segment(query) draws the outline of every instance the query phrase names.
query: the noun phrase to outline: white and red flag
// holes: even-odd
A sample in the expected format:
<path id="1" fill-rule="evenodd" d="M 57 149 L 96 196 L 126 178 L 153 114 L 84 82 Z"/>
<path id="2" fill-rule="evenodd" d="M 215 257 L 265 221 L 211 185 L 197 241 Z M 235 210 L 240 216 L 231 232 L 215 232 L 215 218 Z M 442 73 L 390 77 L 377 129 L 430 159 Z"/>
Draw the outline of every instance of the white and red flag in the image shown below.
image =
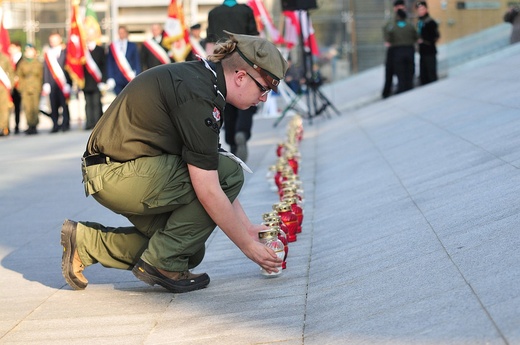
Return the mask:
<path id="1" fill-rule="evenodd" d="M 81 22 L 78 18 L 78 7 L 79 1 L 75 0 L 72 0 L 71 24 L 66 47 L 66 53 L 65 68 L 74 82 L 81 88 L 84 88 L 85 79 L 83 67 L 85 63 L 85 41 Z"/>
<path id="2" fill-rule="evenodd" d="M 169 51 L 175 62 L 179 62 L 184 61 L 192 49 L 189 36 L 189 31 L 185 23 L 182 5 L 178 4 L 176 0 L 172 0 L 168 8 L 168 16 L 164 26 L 164 31 L 163 44 Z"/>
<path id="3" fill-rule="evenodd" d="M 101 39 L 101 29 L 98 20 L 97 15 L 93 8 L 92 0 L 87 0 L 86 7 L 86 11 L 84 21 L 84 26 L 85 32 L 90 34 L 95 33 L 92 35 L 96 38 L 96 43 L 100 43 Z M 86 43 L 84 52 L 85 58 L 85 66 L 88 72 L 98 84 L 102 82 L 102 72 L 99 67 L 94 60 Z"/>
<path id="4" fill-rule="evenodd" d="M 10 38 L 9 33 L 7 29 L 5 29 L 4 24 L 3 17 L 4 17 L 2 9 L 0 8 L 1 15 L 0 18 L 0 42 L 1 48 L 2 46 L 1 52 L 8 56 L 9 56 L 9 51 L 8 49 L 10 45 Z"/>
<path id="5" fill-rule="evenodd" d="M 0 52 L 4 54 L 8 57 L 10 56 L 8 49 L 10 45 L 10 37 L 8 31 L 4 28 L 3 21 L 3 10 L 0 19 L 0 44 L 2 48 Z M 8 76 L 6 72 L 0 67 L 0 87 L 4 87 L 7 91 L 8 99 L 8 104 L 12 106 L 11 90 L 12 86 Z M 0 10 L 1 12 L 1 7 Z"/>
<path id="6" fill-rule="evenodd" d="M 285 20 L 284 39 L 287 46 L 290 49 L 299 43 L 300 36 L 303 37 L 303 45 L 315 56 L 319 56 L 319 49 L 316 41 L 314 29 L 311 20 L 308 16 L 308 11 L 296 10 L 298 11 L 284 11 Z"/>
<path id="7" fill-rule="evenodd" d="M 283 36 L 281 35 L 279 31 L 273 23 L 272 19 L 269 13 L 266 9 L 264 5 L 262 0 L 249 0 L 247 4 L 253 11 L 257 25 L 258 31 L 265 33 L 265 38 L 276 44 L 283 44 L 284 42 Z"/>

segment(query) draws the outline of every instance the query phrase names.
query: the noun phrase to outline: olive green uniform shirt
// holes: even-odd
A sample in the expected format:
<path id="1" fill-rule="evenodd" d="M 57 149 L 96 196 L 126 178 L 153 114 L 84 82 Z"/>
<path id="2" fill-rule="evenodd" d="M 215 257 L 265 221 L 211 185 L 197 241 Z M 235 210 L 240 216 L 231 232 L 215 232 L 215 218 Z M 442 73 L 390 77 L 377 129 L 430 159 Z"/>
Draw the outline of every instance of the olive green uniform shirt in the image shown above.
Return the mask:
<path id="1" fill-rule="evenodd" d="M 43 63 L 36 59 L 31 59 L 23 58 L 18 64 L 16 69 L 16 73 L 19 79 L 17 88 L 19 92 L 23 95 L 35 94 L 39 97 L 41 93 L 42 89 L 43 81 Z"/>
<path id="2" fill-rule="evenodd" d="M 394 19 L 393 21 L 389 21 L 383 28 L 384 40 L 389 43 L 392 47 L 403 46 L 414 46 L 417 41 L 419 37 L 414 25 L 411 24 L 411 22 L 405 20 L 401 21 Z"/>
<path id="3" fill-rule="evenodd" d="M 165 154 L 178 155 L 187 163 L 206 170 L 217 170 L 219 160 L 219 131 L 222 124 L 222 115 L 225 104 L 226 87 L 222 67 L 219 63 L 212 65 L 212 70 L 201 61 L 161 65 L 141 73 L 130 83 L 123 90 L 112 103 L 95 127 L 87 144 L 87 150 L 89 154 L 101 153 L 118 162 L 124 162 L 143 157 L 153 157 Z"/>

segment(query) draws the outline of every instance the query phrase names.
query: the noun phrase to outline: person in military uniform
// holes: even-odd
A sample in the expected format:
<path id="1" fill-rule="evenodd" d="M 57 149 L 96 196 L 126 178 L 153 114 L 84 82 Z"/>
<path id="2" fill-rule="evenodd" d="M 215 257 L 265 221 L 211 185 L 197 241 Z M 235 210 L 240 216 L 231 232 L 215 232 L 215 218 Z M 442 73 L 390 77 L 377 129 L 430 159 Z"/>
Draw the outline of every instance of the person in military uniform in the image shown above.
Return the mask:
<path id="1" fill-rule="evenodd" d="M 404 9 L 397 9 L 394 21 L 385 26 L 384 31 L 384 36 L 385 40 L 392 48 L 391 56 L 392 64 L 392 68 L 398 80 L 398 84 L 396 93 L 401 93 L 412 89 L 414 85 L 413 81 L 415 72 L 415 45 L 419 39 L 418 34 L 413 24 L 407 19 L 408 15 Z"/>
<path id="2" fill-rule="evenodd" d="M 13 88 L 14 82 L 15 73 L 13 65 L 9 56 L 3 53 L 2 52 L 2 43 L 0 43 L 0 136 L 8 136 L 10 132 L 9 129 L 9 115 L 10 109 L 13 105 L 11 94 Z"/>
<path id="3" fill-rule="evenodd" d="M 37 58 L 37 54 L 36 50 L 32 44 L 27 44 L 24 50 L 24 54 L 18 65 L 16 72 L 18 79 L 18 89 L 22 97 L 22 107 L 26 117 L 28 128 L 25 133 L 29 135 L 37 134 L 37 126 L 39 122 L 38 113 L 39 115 L 39 103 L 42 90 L 43 80 L 43 64 Z"/>
<path id="4" fill-rule="evenodd" d="M 213 55 L 204 60 L 161 65 L 141 73 L 116 97 L 93 130 L 87 143 L 82 165 L 83 179 L 86 195 L 91 195 L 103 206 L 126 217 L 134 226 L 113 228 L 93 222 L 65 220 L 61 230 L 61 243 L 63 247 L 62 272 L 67 283 L 74 289 L 83 289 L 89 284 L 83 273 L 85 267 L 97 263 L 107 267 L 131 270 L 137 278 L 151 285 L 159 284 L 175 294 L 207 287 L 210 281 L 208 274 L 194 274 L 190 270 L 199 265 L 205 254 L 205 242 L 217 225 L 246 256 L 269 272 L 276 272 L 281 262 L 273 251 L 258 242 L 257 233 L 266 226 L 253 224 L 248 218 L 237 198 L 244 181 L 243 168 L 248 169 L 241 160 L 220 148 L 219 133 L 222 123 L 222 114 L 226 102 L 243 110 L 266 100 L 270 90 L 276 90 L 287 69 L 287 63 L 274 44 L 260 37 L 230 33 L 230 39 L 218 44 Z"/>
<path id="5" fill-rule="evenodd" d="M 390 42 L 386 41 L 386 35 L 385 33 L 387 29 L 394 25 L 396 15 L 398 10 L 405 10 L 406 8 L 405 4 L 403 0 L 395 0 L 393 4 L 393 17 L 388 20 L 383 27 L 383 32 L 385 39 L 384 44 L 386 48 L 385 67 L 385 79 L 382 94 L 383 99 L 387 98 L 391 96 L 394 88 L 393 81 L 395 73 L 394 69 L 393 52 L 393 48 Z"/>

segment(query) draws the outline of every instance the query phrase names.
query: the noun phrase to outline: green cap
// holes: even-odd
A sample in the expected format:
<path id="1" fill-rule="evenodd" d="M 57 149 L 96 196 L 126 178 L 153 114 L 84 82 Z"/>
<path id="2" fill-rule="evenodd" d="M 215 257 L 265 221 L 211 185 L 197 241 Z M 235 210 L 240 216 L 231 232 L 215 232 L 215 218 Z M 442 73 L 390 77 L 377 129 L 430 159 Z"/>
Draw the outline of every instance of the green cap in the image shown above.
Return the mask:
<path id="1" fill-rule="evenodd" d="M 271 89 L 277 90 L 279 83 L 284 77 L 288 67 L 288 63 L 284 58 L 281 53 L 275 45 L 267 40 L 258 36 L 242 35 L 224 31 L 225 33 L 229 35 L 231 40 L 237 43 L 237 51 L 243 59 L 257 71 L 258 71 Z"/>

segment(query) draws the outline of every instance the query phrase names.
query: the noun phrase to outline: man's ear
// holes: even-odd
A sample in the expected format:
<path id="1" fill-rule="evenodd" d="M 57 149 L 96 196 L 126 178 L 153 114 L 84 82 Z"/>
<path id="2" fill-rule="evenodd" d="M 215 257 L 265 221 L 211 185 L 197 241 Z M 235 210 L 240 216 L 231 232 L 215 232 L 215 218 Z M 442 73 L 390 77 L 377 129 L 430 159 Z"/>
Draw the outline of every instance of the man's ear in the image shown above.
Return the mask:
<path id="1" fill-rule="evenodd" d="M 243 70 L 236 70 L 234 76 L 235 83 L 239 86 L 242 84 L 246 75 L 246 72 Z"/>

